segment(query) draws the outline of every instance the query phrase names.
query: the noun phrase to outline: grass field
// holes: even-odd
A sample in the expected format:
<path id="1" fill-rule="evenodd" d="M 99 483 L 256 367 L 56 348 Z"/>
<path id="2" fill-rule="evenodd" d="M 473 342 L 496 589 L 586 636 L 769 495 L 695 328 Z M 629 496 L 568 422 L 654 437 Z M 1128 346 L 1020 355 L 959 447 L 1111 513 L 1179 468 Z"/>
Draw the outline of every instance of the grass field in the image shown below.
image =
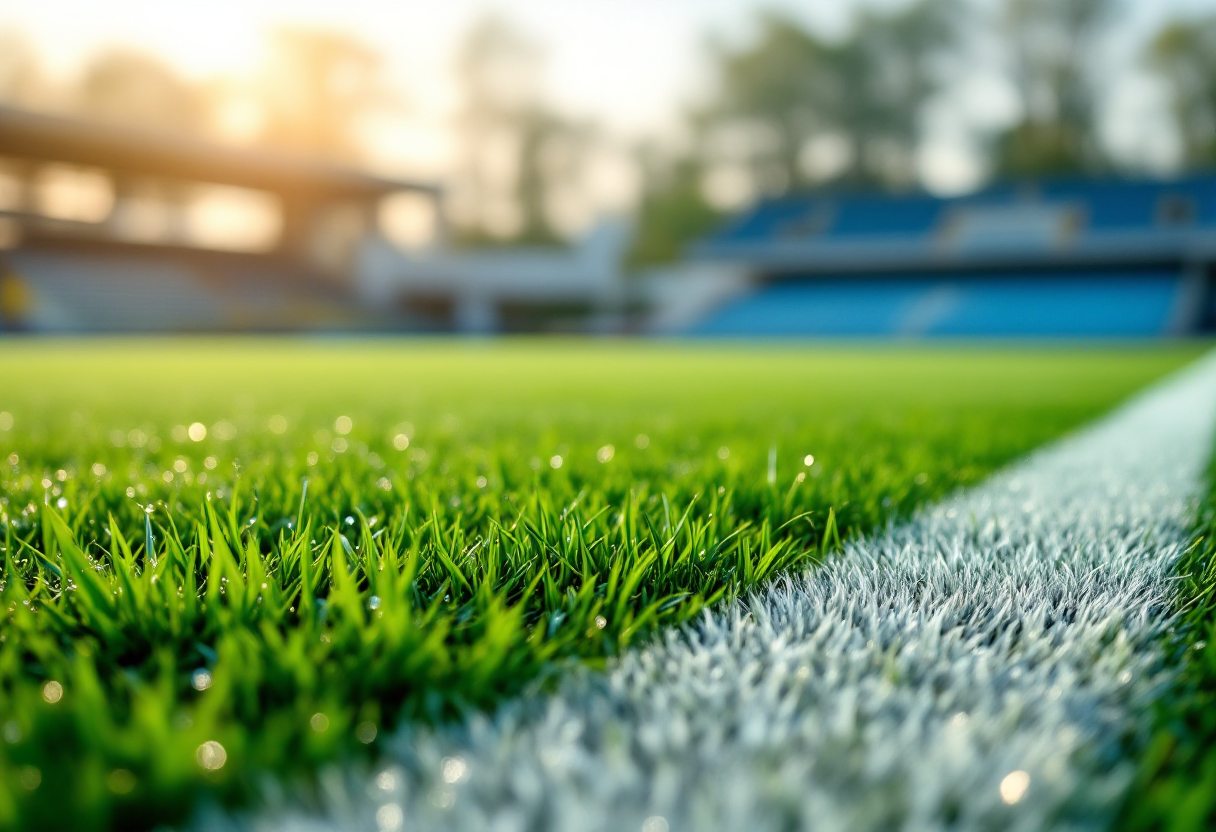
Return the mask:
<path id="1" fill-rule="evenodd" d="M 1174 683 L 1156 703 L 1156 725 L 1152 740 L 1139 762 L 1137 778 L 1120 815 L 1120 828 L 1127 830 L 1169 830 L 1173 832 L 1198 832 L 1216 827 L 1216 463 L 1208 472 L 1213 488 L 1198 517 L 1196 539 L 1176 568 L 1182 578 L 1177 606 L 1179 615 L 1167 644 L 1170 660 L 1179 671 Z"/>
<path id="2" fill-rule="evenodd" d="M 239 801 L 258 787 L 258 772 L 303 779 L 325 761 L 376 752 L 376 738 L 400 720 L 443 720 L 545 682 L 568 660 L 600 661 L 650 633 L 785 571 L 807 567 L 843 539 L 907 513 L 1103 411 L 1144 384 L 1198 354 L 1198 348 L 894 352 L 560 342 L 410 345 L 236 341 L 30 342 L 0 346 L 0 517 L 5 527 L 0 645 L 0 824 L 6 828 L 136 828 L 179 820 L 200 795 Z"/>

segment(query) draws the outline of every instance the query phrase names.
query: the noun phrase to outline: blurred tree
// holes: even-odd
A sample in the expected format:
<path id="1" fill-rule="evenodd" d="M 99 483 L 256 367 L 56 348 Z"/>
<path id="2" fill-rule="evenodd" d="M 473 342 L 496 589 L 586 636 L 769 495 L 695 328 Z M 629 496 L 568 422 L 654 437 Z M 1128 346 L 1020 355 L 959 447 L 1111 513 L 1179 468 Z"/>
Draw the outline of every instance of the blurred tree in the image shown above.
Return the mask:
<path id="1" fill-rule="evenodd" d="M 1176 128 L 1181 142 L 1184 162 L 1193 165 L 1216 165 L 1216 15 L 1202 19 L 1172 23 L 1163 28 L 1150 45 L 1147 55 L 1150 66 L 1156 70 L 1168 85 Z"/>
<path id="2" fill-rule="evenodd" d="M 89 62 L 75 90 L 75 108 L 89 116 L 133 126 L 192 132 L 205 127 L 207 120 L 206 102 L 197 89 L 176 75 L 170 67 L 153 56 L 125 48 L 116 48 L 102 52 Z"/>
<path id="3" fill-rule="evenodd" d="M 682 256 L 686 245 L 709 234 L 722 220 L 723 214 L 713 207 L 706 198 L 703 187 L 704 167 L 697 158 L 685 154 L 671 155 L 650 144 L 641 148 L 637 155 L 644 174 L 644 189 L 638 209 L 637 229 L 629 255 L 629 265 L 645 266 L 677 261 Z"/>
<path id="4" fill-rule="evenodd" d="M 1099 136 L 1098 111 L 1102 80 L 1100 52 L 1105 34 L 1122 0 L 1006 0 L 1001 18 L 1001 35 L 1009 51 L 1011 78 L 1016 89 L 1021 109 L 1019 120 L 997 136 L 992 149 L 994 173 L 1003 176 L 1029 176 L 1100 171 L 1109 164 Z"/>
<path id="5" fill-rule="evenodd" d="M 547 245 L 561 242 L 552 218 L 552 194 L 578 176 L 587 149 L 594 139 L 595 129 L 560 116 L 543 104 L 540 87 L 543 60 L 539 48 L 502 17 L 488 16 L 474 25 L 460 48 L 457 63 L 457 77 L 462 93 L 462 108 L 457 124 L 463 151 L 458 195 L 454 195 L 453 214 L 462 228 L 461 239 L 467 243 L 500 242 Z"/>
<path id="6" fill-rule="evenodd" d="M 854 22 L 852 36 L 834 45 L 829 53 L 832 70 L 824 75 L 821 93 L 835 130 L 846 141 L 848 161 L 839 178 L 847 182 L 908 186 L 916 179 L 915 158 L 925 107 L 944 85 L 946 65 L 955 44 L 962 7 L 951 0 L 921 0 L 896 11 L 861 10 Z"/>
<path id="7" fill-rule="evenodd" d="M 895 9 L 863 9 L 856 14 L 847 35 L 836 40 L 823 37 L 789 17 L 771 11 L 760 15 L 758 38 L 741 49 L 710 46 L 717 82 L 709 102 L 688 116 L 691 150 L 665 155 L 650 147 L 641 154 L 645 185 L 631 260 L 638 265 L 676 260 L 688 244 L 710 232 L 730 205 L 758 193 L 771 195 L 816 185 L 907 186 L 915 179 L 915 158 L 924 107 L 944 83 L 943 63 L 952 53 L 962 7 L 954 0 L 919 0 Z M 744 172 L 751 185 L 727 176 L 730 196 L 708 199 L 720 174 Z"/>
<path id="8" fill-rule="evenodd" d="M 363 152 L 359 137 L 360 120 L 374 108 L 390 101 L 381 83 L 381 58 L 375 51 L 359 40 L 336 31 L 296 27 L 280 27 L 270 34 L 268 57 L 257 86 L 262 112 L 261 141 L 272 146 L 348 161 L 358 161 Z"/>
<path id="9" fill-rule="evenodd" d="M 734 134 L 735 153 L 741 144 L 759 190 L 772 194 L 826 180 L 862 184 L 908 185 L 914 175 L 913 162 L 923 108 L 943 83 L 939 62 L 953 44 L 959 7 L 953 0 L 919 0 L 895 10 L 864 9 L 857 13 L 847 36 L 834 40 L 819 36 L 788 17 L 773 13 L 762 14 L 758 39 L 741 50 L 715 49 L 719 88 L 702 115 L 711 156 L 717 136 Z M 826 171 L 807 158 L 815 142 L 827 147 L 826 140 L 837 147 L 836 158 Z"/>
<path id="10" fill-rule="evenodd" d="M 817 94 L 828 61 L 826 44 L 795 21 L 770 11 L 759 18 L 760 36 L 748 47 L 734 52 L 715 45 L 712 55 L 719 86 L 711 102 L 692 122 L 713 155 L 743 154 L 754 178 L 764 190 L 779 191 L 802 184 L 801 152 L 813 134 L 825 129 L 828 117 Z"/>

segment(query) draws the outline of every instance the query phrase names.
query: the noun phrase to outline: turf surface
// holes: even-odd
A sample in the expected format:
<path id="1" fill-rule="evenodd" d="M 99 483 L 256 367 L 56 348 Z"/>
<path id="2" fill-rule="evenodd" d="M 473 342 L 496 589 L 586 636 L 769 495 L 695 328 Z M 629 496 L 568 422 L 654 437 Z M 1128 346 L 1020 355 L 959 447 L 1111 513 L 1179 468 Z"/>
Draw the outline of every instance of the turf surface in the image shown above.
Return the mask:
<path id="1" fill-rule="evenodd" d="M 787 576 L 664 634 L 611 662 L 605 672 L 570 670 L 556 690 L 514 699 L 495 713 L 433 728 L 410 724 L 380 745 L 387 755 L 370 774 L 354 766 L 326 773 L 322 812 L 285 800 L 252 816 L 201 819 L 198 832 L 359 832 L 524 829 L 534 832 L 668 829 L 672 832 L 787 832 L 791 830 L 1097 830 L 1109 827 L 1153 714 L 1180 557 L 1188 544 L 1216 424 L 1216 361 L 1209 357 L 1104 417 L 901 522 L 851 541 L 816 568 Z"/>
<path id="2" fill-rule="evenodd" d="M 0 746 L 0 826 L 142 827 L 179 817 L 200 793 L 236 800 L 256 785 L 255 772 L 304 775 L 326 760 L 359 753 L 398 718 L 441 720 L 468 708 L 488 708 L 575 658 L 594 661 L 777 573 L 811 564 L 828 547 L 934 499 L 1093 416 L 1198 350 L 890 352 L 548 343 L 368 345 L 235 341 L 5 344 L 0 351 L 0 513 L 5 528 L 0 671 L 4 741 Z"/>
<path id="3" fill-rule="evenodd" d="M 1146 751 L 1141 757 L 1135 781 L 1121 812 L 1119 828 L 1126 830 L 1167 830 L 1171 832 L 1198 832 L 1216 827 L 1216 460 L 1208 472 L 1213 488 L 1199 514 L 1196 540 L 1176 565 L 1179 582 L 1176 620 L 1166 643 L 1177 676 L 1156 703 L 1156 727 Z"/>

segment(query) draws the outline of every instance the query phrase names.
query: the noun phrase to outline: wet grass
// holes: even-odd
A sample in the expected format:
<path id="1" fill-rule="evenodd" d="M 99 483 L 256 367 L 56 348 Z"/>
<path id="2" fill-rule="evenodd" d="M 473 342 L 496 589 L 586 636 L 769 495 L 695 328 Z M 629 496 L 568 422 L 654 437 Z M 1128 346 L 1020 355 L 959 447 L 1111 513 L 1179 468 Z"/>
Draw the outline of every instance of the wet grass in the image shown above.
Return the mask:
<path id="1" fill-rule="evenodd" d="M 443 720 L 545 682 L 569 660 L 601 661 L 647 635 L 787 570 L 807 568 L 843 537 L 875 529 L 1084 421 L 1198 353 L 1198 348 L 1078 350 L 892 351 L 547 342 L 373 344 L 236 341 L 28 342 L 0 345 L 0 518 L 4 526 L 0 630 L 0 825 L 6 828 L 140 828 L 181 819 L 201 796 L 228 801 L 248 798 L 268 774 L 304 779 L 323 762 L 376 752 L 376 737 L 402 719 Z"/>
<path id="2" fill-rule="evenodd" d="M 1178 676 L 1156 704 L 1156 726 L 1149 745 L 1140 758 L 1137 776 L 1122 810 L 1118 827 L 1124 830 L 1165 830 L 1169 832 L 1197 832 L 1216 828 L 1216 458 L 1208 470 L 1212 490 L 1200 511 L 1196 540 L 1179 561 L 1178 618 L 1166 646 L 1168 657 Z"/>

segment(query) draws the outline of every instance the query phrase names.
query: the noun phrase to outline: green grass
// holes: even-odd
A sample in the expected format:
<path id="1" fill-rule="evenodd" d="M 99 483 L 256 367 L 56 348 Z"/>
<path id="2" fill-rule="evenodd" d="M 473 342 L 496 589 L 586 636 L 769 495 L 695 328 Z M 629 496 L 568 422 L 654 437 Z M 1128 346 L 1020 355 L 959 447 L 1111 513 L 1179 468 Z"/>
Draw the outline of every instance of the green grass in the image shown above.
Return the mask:
<path id="1" fill-rule="evenodd" d="M 1198 348 L 1081 350 L 885 351 L 545 342 L 392 344 L 150 340 L 127 342 L 22 342 L 0 345 L 0 454 L 0 518 L 4 525 L 0 637 L 0 827 L 137 828 L 180 819 L 201 794 L 228 801 L 248 797 L 262 772 L 303 779 L 325 761 L 375 752 L 375 739 L 403 719 L 445 720 L 548 680 L 568 660 L 600 661 L 650 633 L 785 571 L 807 567 L 845 537 L 881 526 L 1080 423 L 1198 353 Z"/>
<path id="2" fill-rule="evenodd" d="M 1208 471 L 1212 489 L 1200 513 L 1196 540 L 1179 561 L 1178 571 L 1181 581 L 1178 593 L 1179 617 L 1166 645 L 1170 662 L 1178 672 L 1176 680 L 1156 704 L 1156 728 L 1146 751 L 1140 758 L 1136 780 L 1121 813 L 1119 827 L 1127 831 L 1162 830 L 1169 832 L 1197 832 L 1216 828 L 1216 459 Z"/>

